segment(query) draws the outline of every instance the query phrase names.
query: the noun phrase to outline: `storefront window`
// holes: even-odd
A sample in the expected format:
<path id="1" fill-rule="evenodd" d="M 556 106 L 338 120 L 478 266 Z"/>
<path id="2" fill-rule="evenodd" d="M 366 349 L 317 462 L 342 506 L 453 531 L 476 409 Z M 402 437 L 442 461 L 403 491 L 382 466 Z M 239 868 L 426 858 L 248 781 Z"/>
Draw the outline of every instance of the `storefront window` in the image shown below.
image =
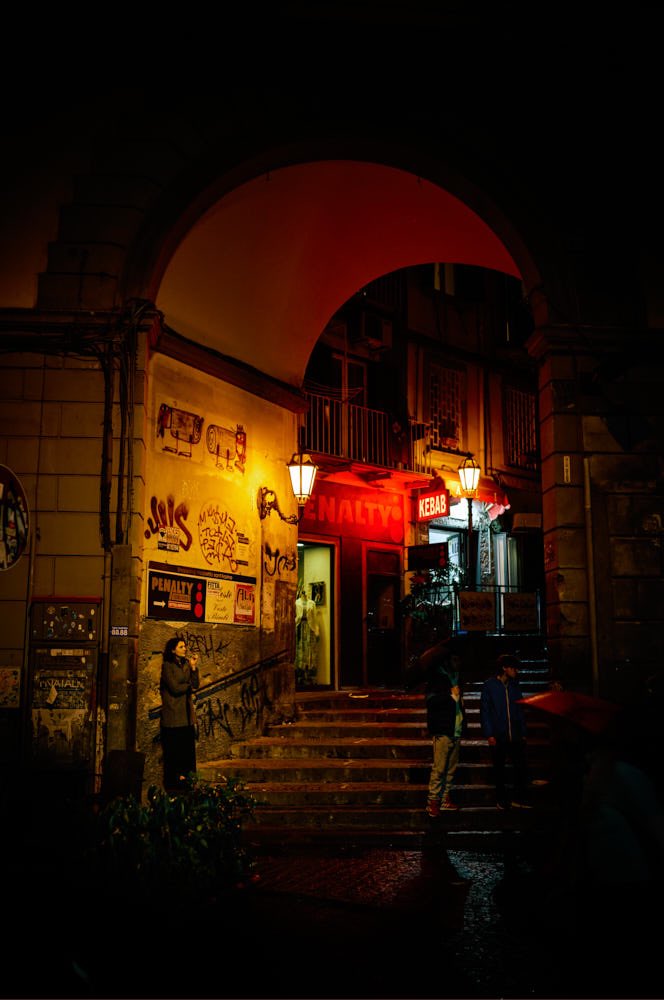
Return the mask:
<path id="1" fill-rule="evenodd" d="M 296 681 L 298 688 L 331 685 L 333 680 L 333 666 L 332 643 L 334 616 L 333 611 L 333 546 L 302 542 L 298 546 L 298 587 L 295 605 L 296 645 L 295 659 Z"/>

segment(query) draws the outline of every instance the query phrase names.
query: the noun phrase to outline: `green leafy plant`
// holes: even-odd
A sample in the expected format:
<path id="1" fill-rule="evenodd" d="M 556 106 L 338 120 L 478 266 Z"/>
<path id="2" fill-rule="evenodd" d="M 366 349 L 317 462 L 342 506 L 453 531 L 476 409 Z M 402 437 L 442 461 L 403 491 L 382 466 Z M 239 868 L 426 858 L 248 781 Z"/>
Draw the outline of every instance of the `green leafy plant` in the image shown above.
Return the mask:
<path id="1" fill-rule="evenodd" d="M 172 795 L 154 786 L 149 787 L 146 804 L 141 804 L 133 795 L 117 797 L 99 813 L 95 849 L 97 874 L 110 893 L 130 893 L 157 900 L 161 897 L 214 897 L 244 883 L 251 875 L 253 864 L 243 843 L 242 830 L 244 821 L 253 815 L 254 801 L 238 780 L 227 778 L 213 784 L 191 775 L 182 793 Z"/>
<path id="2" fill-rule="evenodd" d="M 410 591 L 401 602 L 401 614 L 408 623 L 407 630 L 407 651 L 411 657 L 418 655 L 452 629 L 455 596 L 454 585 L 450 581 L 450 570 L 446 567 L 415 572 L 410 580 Z"/>

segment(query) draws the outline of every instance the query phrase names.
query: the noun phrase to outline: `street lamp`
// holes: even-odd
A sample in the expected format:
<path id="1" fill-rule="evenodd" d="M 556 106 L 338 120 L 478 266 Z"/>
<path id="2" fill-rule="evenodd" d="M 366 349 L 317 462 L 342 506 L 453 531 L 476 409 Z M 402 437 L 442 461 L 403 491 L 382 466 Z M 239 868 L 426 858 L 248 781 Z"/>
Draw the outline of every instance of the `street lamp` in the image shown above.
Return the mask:
<path id="1" fill-rule="evenodd" d="M 312 494 L 317 471 L 317 467 L 313 462 L 309 454 L 304 454 L 301 450 L 292 456 L 291 460 L 288 464 L 288 468 L 294 495 L 301 512 Z"/>
<path id="2" fill-rule="evenodd" d="M 458 467 L 458 471 L 462 492 L 467 499 L 468 507 L 468 565 L 469 589 L 474 590 L 476 569 L 473 548 L 472 523 L 472 501 L 476 494 L 480 473 L 480 466 L 470 454 Z"/>

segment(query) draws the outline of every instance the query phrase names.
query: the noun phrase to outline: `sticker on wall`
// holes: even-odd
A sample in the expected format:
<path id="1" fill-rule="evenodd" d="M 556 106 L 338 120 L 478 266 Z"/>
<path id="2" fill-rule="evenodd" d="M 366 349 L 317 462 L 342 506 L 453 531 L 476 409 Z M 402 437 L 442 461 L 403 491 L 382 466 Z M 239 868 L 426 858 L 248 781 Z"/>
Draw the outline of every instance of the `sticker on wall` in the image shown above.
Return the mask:
<path id="1" fill-rule="evenodd" d="M 29 517 L 27 500 L 22 485 L 9 468 L 0 464 L 0 570 L 8 570 L 17 563 L 27 546 L 29 527 Z"/>
<path id="2" fill-rule="evenodd" d="M 12 666 L 0 666 L 0 708 L 20 708 L 21 667 Z"/>

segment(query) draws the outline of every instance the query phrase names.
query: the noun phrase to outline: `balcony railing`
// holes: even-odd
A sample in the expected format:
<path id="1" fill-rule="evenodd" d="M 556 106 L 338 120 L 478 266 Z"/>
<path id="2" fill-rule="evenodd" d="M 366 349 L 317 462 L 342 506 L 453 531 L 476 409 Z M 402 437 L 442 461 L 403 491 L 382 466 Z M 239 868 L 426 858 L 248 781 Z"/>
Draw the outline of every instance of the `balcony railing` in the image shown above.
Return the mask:
<path id="1" fill-rule="evenodd" d="M 386 468 L 396 468 L 427 473 L 431 472 L 430 434 L 428 425 L 411 421 L 406 427 L 395 432 L 388 414 L 384 411 L 375 410 L 333 397 L 305 392 L 309 405 L 305 418 L 305 446 L 310 451 Z"/>

